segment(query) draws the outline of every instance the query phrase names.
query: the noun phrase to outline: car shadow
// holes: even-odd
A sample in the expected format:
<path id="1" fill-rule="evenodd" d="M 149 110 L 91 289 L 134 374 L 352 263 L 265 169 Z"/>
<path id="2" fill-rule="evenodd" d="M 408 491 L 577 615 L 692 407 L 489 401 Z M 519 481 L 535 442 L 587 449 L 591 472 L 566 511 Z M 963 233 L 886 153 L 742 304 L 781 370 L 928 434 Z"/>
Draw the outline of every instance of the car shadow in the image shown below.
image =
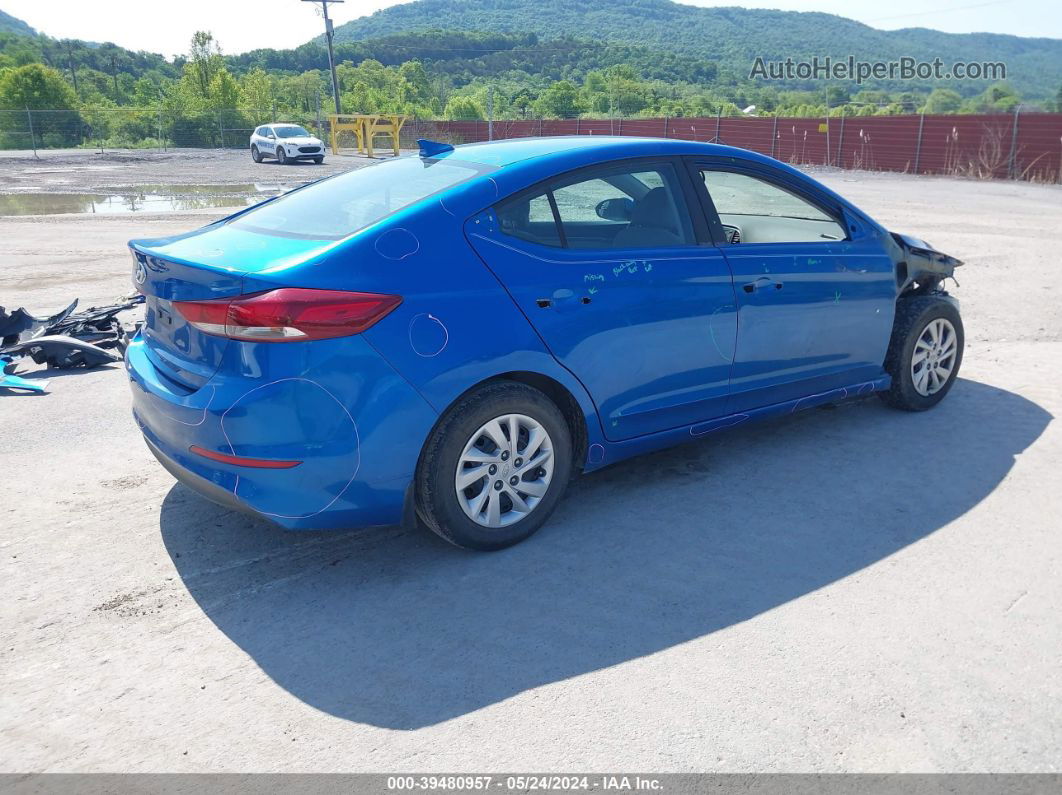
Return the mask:
<path id="1" fill-rule="evenodd" d="M 941 406 L 922 415 L 891 411 L 874 399 L 807 412 L 622 463 L 576 481 L 550 523 L 528 542 L 495 554 L 474 554 L 451 547 L 428 533 L 391 528 L 348 533 L 292 533 L 217 507 L 176 484 L 163 502 L 160 521 L 163 540 L 184 583 L 207 616 L 280 686 L 317 709 L 348 720 L 395 729 L 412 729 L 454 718 L 542 685 L 615 665 L 731 626 L 853 574 L 952 522 L 988 496 L 1053 417 L 1027 398 L 983 383 L 962 379 Z"/>

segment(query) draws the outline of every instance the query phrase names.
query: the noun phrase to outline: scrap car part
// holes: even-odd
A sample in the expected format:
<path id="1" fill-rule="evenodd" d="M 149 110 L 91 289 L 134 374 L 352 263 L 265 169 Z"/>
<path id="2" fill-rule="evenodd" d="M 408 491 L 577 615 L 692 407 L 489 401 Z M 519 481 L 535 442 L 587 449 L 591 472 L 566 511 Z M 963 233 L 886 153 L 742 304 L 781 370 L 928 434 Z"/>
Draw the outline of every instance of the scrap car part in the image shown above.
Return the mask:
<path id="1" fill-rule="evenodd" d="M 8 389 L 25 390 L 37 392 L 42 392 L 46 391 L 48 381 L 26 379 L 16 375 L 6 374 L 0 374 L 0 389 Z"/>
<path id="2" fill-rule="evenodd" d="M 121 361 L 123 356 L 89 342 L 65 335 L 47 335 L 25 340 L 0 350 L 0 355 L 7 357 L 19 355 L 29 355 L 37 365 L 47 363 L 49 367 L 65 369 L 80 367 L 91 367 Z"/>
<path id="3" fill-rule="evenodd" d="M 79 300 L 75 300 L 63 310 L 55 315 L 45 318 L 38 318 L 29 314 L 25 309 L 21 307 L 9 313 L 0 305 L 0 346 L 11 345 L 18 341 L 32 336 L 42 331 L 46 333 L 52 333 L 51 329 L 65 320 L 77 306 Z"/>

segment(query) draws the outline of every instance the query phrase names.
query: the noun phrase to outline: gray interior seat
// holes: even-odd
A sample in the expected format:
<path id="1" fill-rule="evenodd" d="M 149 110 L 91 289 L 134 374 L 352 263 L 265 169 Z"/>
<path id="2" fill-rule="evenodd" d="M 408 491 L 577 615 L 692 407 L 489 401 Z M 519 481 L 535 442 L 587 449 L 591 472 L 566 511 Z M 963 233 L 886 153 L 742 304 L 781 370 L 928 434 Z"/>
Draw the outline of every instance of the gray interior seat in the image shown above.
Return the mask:
<path id="1" fill-rule="evenodd" d="M 635 247 L 681 245 L 686 242 L 680 232 L 681 226 L 669 193 L 665 187 L 655 187 L 634 204 L 629 225 L 615 236 L 615 247 Z"/>

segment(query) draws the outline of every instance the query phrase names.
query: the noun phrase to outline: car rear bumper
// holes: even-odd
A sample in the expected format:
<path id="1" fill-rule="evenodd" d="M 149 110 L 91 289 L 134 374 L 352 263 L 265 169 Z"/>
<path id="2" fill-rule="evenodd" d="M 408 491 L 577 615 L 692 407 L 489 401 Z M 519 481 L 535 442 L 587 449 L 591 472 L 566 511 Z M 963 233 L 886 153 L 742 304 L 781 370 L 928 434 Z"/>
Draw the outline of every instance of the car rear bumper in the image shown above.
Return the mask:
<path id="1" fill-rule="evenodd" d="M 167 472 L 179 482 L 207 499 L 225 508 L 238 511 L 261 518 L 261 515 L 242 502 L 231 492 L 181 466 L 168 456 L 145 434 L 144 440 L 148 448 Z"/>
<path id="2" fill-rule="evenodd" d="M 151 450 L 170 473 L 183 483 L 219 505 L 259 515 L 288 529 L 337 529 L 401 523 L 407 487 L 413 477 L 422 443 L 437 417 L 432 408 L 360 337 L 300 344 L 315 348 L 312 354 L 294 359 L 299 375 L 284 377 L 268 366 L 262 343 L 234 343 L 233 361 L 244 360 L 256 377 L 246 372 L 231 376 L 216 374 L 202 387 L 190 394 L 167 382 L 148 357 L 143 341 L 138 336 L 127 349 L 126 364 L 133 396 L 133 414 Z M 193 446 L 209 453 L 261 461 L 297 461 L 295 466 L 283 469 L 261 468 L 218 461 L 193 451 Z"/>

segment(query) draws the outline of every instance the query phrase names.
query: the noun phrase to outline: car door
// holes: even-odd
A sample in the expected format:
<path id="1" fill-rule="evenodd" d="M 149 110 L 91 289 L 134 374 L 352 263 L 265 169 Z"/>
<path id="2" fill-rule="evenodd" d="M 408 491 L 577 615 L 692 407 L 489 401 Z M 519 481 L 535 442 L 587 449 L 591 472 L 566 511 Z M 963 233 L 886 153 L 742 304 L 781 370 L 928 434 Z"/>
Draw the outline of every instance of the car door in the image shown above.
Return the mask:
<path id="1" fill-rule="evenodd" d="M 736 308 L 731 275 L 721 251 L 711 243 L 703 215 L 691 216 L 689 206 L 698 199 L 680 161 L 640 160 L 596 166 L 556 178 L 504 201 L 467 222 L 467 236 L 473 247 L 510 293 L 556 358 L 584 384 L 599 410 L 607 439 L 622 440 L 717 417 L 724 413 L 736 331 Z"/>
<path id="2" fill-rule="evenodd" d="M 722 249 L 734 275 L 739 330 L 727 413 L 776 404 L 863 383 L 880 376 L 893 321 L 895 286 L 892 260 L 870 228 L 829 197 L 778 169 L 750 164 L 746 167 L 730 159 L 693 161 L 693 177 L 708 205 L 710 226 L 722 229 Z"/>
<path id="3" fill-rule="evenodd" d="M 261 130 L 261 137 L 259 143 L 260 150 L 271 154 L 275 153 L 276 147 L 275 135 L 271 127 L 263 127 Z"/>

